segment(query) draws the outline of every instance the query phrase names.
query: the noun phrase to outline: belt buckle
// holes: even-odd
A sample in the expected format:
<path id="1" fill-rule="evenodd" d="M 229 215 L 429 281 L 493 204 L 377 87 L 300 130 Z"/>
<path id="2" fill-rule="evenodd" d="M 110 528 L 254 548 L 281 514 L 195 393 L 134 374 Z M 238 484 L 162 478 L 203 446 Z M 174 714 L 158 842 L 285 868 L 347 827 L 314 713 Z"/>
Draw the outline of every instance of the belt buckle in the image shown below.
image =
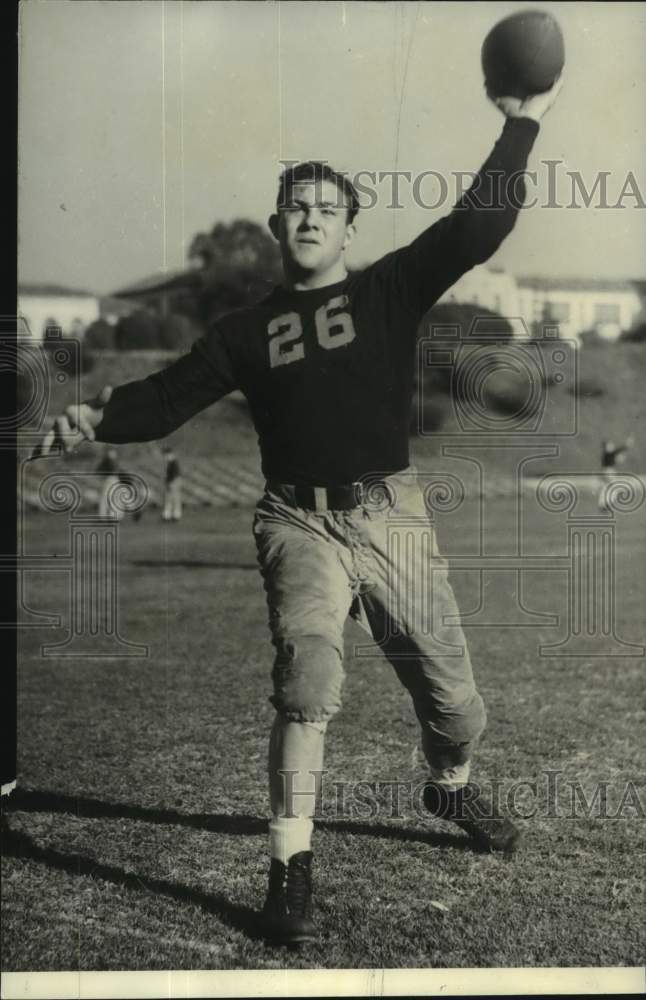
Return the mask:
<path id="1" fill-rule="evenodd" d="M 336 497 L 339 499 L 339 509 L 353 509 L 364 503 L 366 492 L 363 482 L 354 482 L 343 487 L 336 487 L 312 486 L 305 489 L 309 496 L 303 505 L 317 513 L 324 513 L 336 509 L 337 505 Z M 346 501 L 340 502 L 341 495 L 348 497 L 349 492 L 352 499 L 352 506 L 346 506 Z M 298 491 L 295 499 L 299 502 Z"/>
<path id="2" fill-rule="evenodd" d="M 327 512 L 329 508 L 328 499 L 328 490 L 324 487 L 312 487 L 312 491 L 314 503 L 314 508 L 315 512 L 320 513 Z"/>

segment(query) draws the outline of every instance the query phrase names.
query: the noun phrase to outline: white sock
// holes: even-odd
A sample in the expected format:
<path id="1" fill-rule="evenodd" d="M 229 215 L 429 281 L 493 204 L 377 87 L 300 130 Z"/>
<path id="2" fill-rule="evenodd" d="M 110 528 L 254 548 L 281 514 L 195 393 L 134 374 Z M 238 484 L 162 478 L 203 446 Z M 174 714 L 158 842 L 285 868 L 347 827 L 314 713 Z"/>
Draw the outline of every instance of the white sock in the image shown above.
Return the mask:
<path id="1" fill-rule="evenodd" d="M 305 817 L 286 818 L 273 816 L 269 824 L 271 857 L 280 860 L 285 866 L 293 855 L 303 851 L 309 851 L 311 847 L 311 840 L 313 829 L 313 821 Z"/>
<path id="2" fill-rule="evenodd" d="M 445 788 L 449 791 L 453 791 L 467 784 L 470 773 L 470 761 L 452 767 L 442 768 L 435 768 L 430 766 L 431 781 Z"/>

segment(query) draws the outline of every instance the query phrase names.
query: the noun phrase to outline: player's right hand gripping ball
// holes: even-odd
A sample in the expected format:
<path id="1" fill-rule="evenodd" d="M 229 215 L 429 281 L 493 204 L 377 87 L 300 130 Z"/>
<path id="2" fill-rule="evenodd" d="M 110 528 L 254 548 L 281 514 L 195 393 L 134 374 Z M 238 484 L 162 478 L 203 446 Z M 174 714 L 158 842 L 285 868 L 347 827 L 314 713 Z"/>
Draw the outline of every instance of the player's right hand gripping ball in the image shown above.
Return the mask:
<path id="1" fill-rule="evenodd" d="M 522 99 L 549 90 L 563 69 L 565 58 L 563 35 L 557 22 L 550 13 L 534 10 L 529 10 L 516 13 L 498 22 L 486 37 L 482 49 L 482 64 L 488 93 L 493 97 L 509 96 Z"/>

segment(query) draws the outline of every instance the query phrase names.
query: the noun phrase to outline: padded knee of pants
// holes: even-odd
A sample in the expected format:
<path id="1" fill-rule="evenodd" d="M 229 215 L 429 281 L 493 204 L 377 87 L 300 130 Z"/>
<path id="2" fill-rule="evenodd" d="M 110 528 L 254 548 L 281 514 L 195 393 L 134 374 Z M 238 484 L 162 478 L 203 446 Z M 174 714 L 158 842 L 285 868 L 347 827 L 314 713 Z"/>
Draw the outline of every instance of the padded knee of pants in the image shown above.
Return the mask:
<path id="1" fill-rule="evenodd" d="M 443 771 L 449 768 L 455 768 L 468 763 L 470 761 L 476 740 L 465 743 L 441 743 L 434 740 L 433 735 L 423 730 L 422 741 L 424 754 L 428 763 L 433 770 Z"/>
<path id="2" fill-rule="evenodd" d="M 417 714 L 422 726 L 424 748 L 427 756 L 431 753 L 440 766 L 451 766 L 464 762 L 469 759 L 472 747 L 485 729 L 486 723 L 486 710 L 481 696 L 475 690 L 468 702 L 454 707 L 454 711 L 420 710 L 420 706 L 416 705 Z"/>
<path id="3" fill-rule="evenodd" d="M 341 708 L 341 692 L 344 676 L 341 651 L 327 637 L 316 635 L 304 635 L 276 641 L 277 653 L 272 674 L 274 693 L 270 700 L 280 714 L 291 721 L 306 722 L 328 722 Z"/>

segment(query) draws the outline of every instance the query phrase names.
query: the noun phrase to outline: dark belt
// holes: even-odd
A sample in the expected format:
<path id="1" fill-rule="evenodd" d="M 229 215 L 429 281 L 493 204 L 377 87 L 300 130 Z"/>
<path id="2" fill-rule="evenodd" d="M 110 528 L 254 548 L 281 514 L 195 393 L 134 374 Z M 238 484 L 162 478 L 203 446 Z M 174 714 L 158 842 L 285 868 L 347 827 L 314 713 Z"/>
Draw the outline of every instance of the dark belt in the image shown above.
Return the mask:
<path id="1" fill-rule="evenodd" d="M 363 483 L 357 483 L 315 487 L 274 484 L 273 488 L 283 494 L 288 493 L 287 501 L 300 508 L 317 512 L 353 510 L 364 502 L 365 492 Z M 272 490 L 272 483 L 267 484 Z"/>
<path id="2" fill-rule="evenodd" d="M 297 505 L 301 508 L 318 512 L 324 512 L 328 510 L 337 510 L 342 511 L 354 509 L 362 504 L 364 493 L 364 489 L 362 483 L 353 483 L 324 487 L 310 487 L 294 486 L 294 498 Z"/>

